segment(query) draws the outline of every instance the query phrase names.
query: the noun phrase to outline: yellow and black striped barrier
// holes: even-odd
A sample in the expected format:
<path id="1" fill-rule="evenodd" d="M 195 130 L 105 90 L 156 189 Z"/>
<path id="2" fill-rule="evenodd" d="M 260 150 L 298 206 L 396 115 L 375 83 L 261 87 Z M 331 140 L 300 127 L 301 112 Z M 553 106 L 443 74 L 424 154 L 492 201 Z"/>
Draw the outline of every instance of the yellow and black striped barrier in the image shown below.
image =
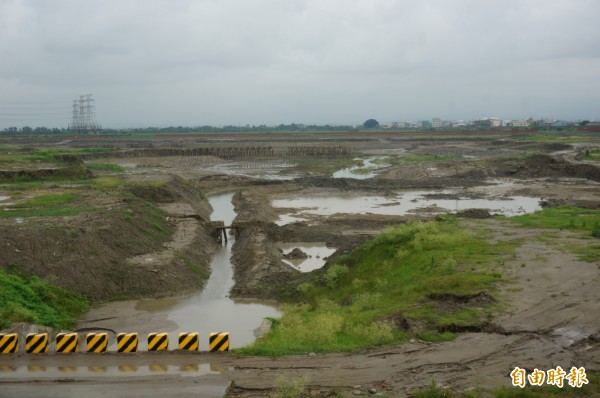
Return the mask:
<path id="1" fill-rule="evenodd" d="M 74 353 L 79 351 L 79 335 L 75 333 L 57 333 L 56 338 L 55 353 Z M 50 347 L 48 333 L 31 333 L 26 336 L 25 346 L 27 353 L 46 353 Z M 103 353 L 108 350 L 108 333 L 88 333 L 85 338 L 86 352 Z M 122 353 L 138 352 L 139 342 L 139 333 L 118 333 L 117 338 L 117 352 Z M 209 334 L 209 352 L 220 352 L 229 351 L 230 341 L 230 335 L 226 332 L 214 332 Z M 178 340 L 178 350 L 199 351 L 199 334 L 195 332 L 179 333 Z M 163 351 L 169 349 L 169 333 L 148 333 L 148 351 Z M 17 353 L 19 337 L 18 333 L 0 333 L 0 354 Z"/>
<path id="2" fill-rule="evenodd" d="M 120 352 L 130 353 L 131 352 L 137 352 L 138 348 L 138 333 L 119 333 L 117 336 L 117 351 Z"/>
<path id="3" fill-rule="evenodd" d="M 77 333 L 58 333 L 56 336 L 56 347 L 55 351 L 59 353 L 72 353 L 78 351 L 78 343 L 79 339 Z"/>
<path id="4" fill-rule="evenodd" d="M 86 338 L 87 352 L 102 353 L 106 352 L 108 345 L 108 333 L 87 333 Z"/>
<path id="5" fill-rule="evenodd" d="M 209 352 L 218 352 L 229 351 L 229 333 L 223 332 L 214 332 L 209 334 Z"/>
<path id="6" fill-rule="evenodd" d="M 168 350 L 169 340 L 168 333 L 148 333 L 148 351 L 157 351 Z"/>
<path id="7" fill-rule="evenodd" d="M 199 340 L 198 333 L 179 333 L 179 344 L 178 346 L 180 350 L 198 351 L 199 347 Z"/>
<path id="8" fill-rule="evenodd" d="M 6 333 L 0 333 L 0 353 L 3 354 L 18 353 L 18 334 L 14 333 L 4 334 Z"/>
<path id="9" fill-rule="evenodd" d="M 31 333 L 26 336 L 26 353 L 44 353 L 48 351 L 48 333 Z"/>

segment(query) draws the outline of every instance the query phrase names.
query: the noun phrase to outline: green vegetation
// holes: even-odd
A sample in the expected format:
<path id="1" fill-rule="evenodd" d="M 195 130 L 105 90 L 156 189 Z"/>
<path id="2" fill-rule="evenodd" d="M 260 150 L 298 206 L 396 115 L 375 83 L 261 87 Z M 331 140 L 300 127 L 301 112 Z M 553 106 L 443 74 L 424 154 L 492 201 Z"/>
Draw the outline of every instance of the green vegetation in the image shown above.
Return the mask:
<path id="1" fill-rule="evenodd" d="M 588 160 L 595 160 L 600 161 L 600 148 L 598 149 L 594 149 L 590 151 L 591 150 L 586 150 L 584 158 Z"/>
<path id="2" fill-rule="evenodd" d="M 87 167 L 91 170 L 96 171 L 119 172 L 124 172 L 125 170 L 124 168 L 119 165 L 111 163 L 87 163 L 86 166 Z"/>
<path id="3" fill-rule="evenodd" d="M 0 212 L 0 218 L 32 217 L 65 217 L 78 215 L 84 213 L 95 212 L 99 209 L 92 207 L 69 207 L 65 208 L 42 208 L 36 209 L 16 210 L 4 211 Z"/>
<path id="4" fill-rule="evenodd" d="M 590 142 L 590 137 L 586 137 L 577 132 L 573 131 L 549 131 L 541 133 L 543 132 L 531 133 L 522 138 L 526 141 L 541 142 L 575 143 L 586 142 Z"/>
<path id="5" fill-rule="evenodd" d="M 177 251 L 176 256 L 183 261 L 186 266 L 193 272 L 203 277 L 204 278 L 208 278 L 210 274 L 210 272 L 206 267 L 196 263 L 193 261 L 188 257 L 178 252 Z"/>
<path id="6" fill-rule="evenodd" d="M 509 218 L 514 222 L 526 227 L 573 231 L 578 232 L 591 239 L 600 238 L 600 210 L 592 210 L 566 206 L 550 208 L 534 213 Z M 584 245 L 579 245 L 571 243 L 565 244 L 560 241 L 559 237 L 546 234 L 541 234 L 540 239 L 552 240 L 556 241 L 558 246 L 577 254 L 579 259 L 583 261 L 594 262 L 600 259 L 600 243 L 589 242 Z"/>
<path id="7" fill-rule="evenodd" d="M 301 378 L 290 380 L 284 375 L 279 375 L 275 382 L 275 388 L 273 394 L 271 394 L 271 398 L 298 398 L 305 397 L 309 396 L 306 387 L 306 380 Z"/>
<path id="8" fill-rule="evenodd" d="M 484 325 L 494 310 L 494 305 L 474 306 L 457 305 L 453 308 L 442 308 L 434 298 L 443 295 L 461 296 L 478 294 L 483 291 L 493 291 L 495 283 L 501 280 L 500 274 L 490 272 L 488 265 L 509 254 L 513 248 L 511 242 L 488 243 L 458 225 L 453 218 L 446 222 L 413 223 L 390 228 L 349 255 L 340 258 L 331 266 L 312 275 L 310 280 L 298 286 L 294 301 L 301 303 L 285 305 L 283 318 L 274 321 L 272 331 L 251 346 L 238 350 L 242 353 L 276 355 L 287 353 L 346 351 L 403 341 L 414 331 L 397 326 L 408 321 L 422 326 L 416 331 L 421 338 L 437 341 L 447 340 L 455 336 L 446 329 Z"/>
<path id="9" fill-rule="evenodd" d="M 74 201 L 78 199 L 79 195 L 72 193 L 62 193 L 60 194 L 53 194 L 43 195 L 37 196 L 24 202 L 18 203 L 13 205 L 12 207 L 17 208 L 40 207 L 56 206 L 57 205 L 69 203 Z"/>
<path id="10" fill-rule="evenodd" d="M 567 206 L 548 208 L 537 212 L 509 218 L 513 221 L 525 227 L 555 229 L 564 229 L 578 231 L 589 231 L 590 233 L 600 225 L 600 210 L 590 210 Z"/>
<path id="11" fill-rule="evenodd" d="M 0 269 L 0 329 L 8 327 L 12 322 L 27 322 L 61 328 L 71 327 L 76 323 L 76 318 L 88 310 L 88 302 L 83 298 L 60 288 L 51 285 L 35 277 L 27 277 Z"/>
<path id="12" fill-rule="evenodd" d="M 46 217 L 73 216 L 83 213 L 99 211 L 96 207 L 86 206 L 79 207 L 71 206 L 67 206 L 80 199 L 80 195 L 72 192 L 64 192 L 66 193 L 41 195 L 37 196 L 25 201 L 6 207 L 5 210 L 0 212 L 0 218 L 31 217 Z"/>

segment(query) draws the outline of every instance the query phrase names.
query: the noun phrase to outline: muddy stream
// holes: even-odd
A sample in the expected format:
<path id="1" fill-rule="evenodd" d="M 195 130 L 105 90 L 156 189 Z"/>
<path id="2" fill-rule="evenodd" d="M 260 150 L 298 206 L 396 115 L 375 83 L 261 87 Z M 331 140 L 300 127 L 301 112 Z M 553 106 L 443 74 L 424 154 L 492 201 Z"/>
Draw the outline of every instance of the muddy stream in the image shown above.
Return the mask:
<path id="1" fill-rule="evenodd" d="M 233 267 L 230 261 L 232 247 L 234 240 L 232 236 L 217 251 L 210 262 L 211 274 L 203 291 L 186 297 L 134 300 L 107 304 L 91 311 L 80 324 L 83 327 L 102 327 L 112 329 L 116 332 L 140 332 L 140 349 L 145 351 L 144 334 L 151 332 L 170 332 L 170 349 L 177 349 L 177 334 L 183 332 L 198 332 L 200 337 L 200 350 L 208 350 L 208 337 L 210 332 L 230 332 L 230 348 L 245 346 L 253 342 L 265 318 L 279 317 L 281 313 L 271 304 L 259 302 L 235 301 L 229 298 L 228 293 L 234 283 L 233 274 Z M 230 225 L 236 216 L 232 202 L 233 193 L 210 196 L 209 201 L 213 209 L 211 221 L 224 221 L 226 225 Z"/>

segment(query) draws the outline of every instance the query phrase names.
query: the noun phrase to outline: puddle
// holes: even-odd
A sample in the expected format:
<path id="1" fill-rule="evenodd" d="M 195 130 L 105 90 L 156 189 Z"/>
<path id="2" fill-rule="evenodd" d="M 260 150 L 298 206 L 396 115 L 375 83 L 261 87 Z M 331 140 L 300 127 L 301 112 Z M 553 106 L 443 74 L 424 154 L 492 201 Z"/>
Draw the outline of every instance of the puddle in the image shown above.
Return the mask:
<path id="1" fill-rule="evenodd" d="M 298 177 L 298 175 L 292 174 L 280 174 L 283 170 L 298 166 L 297 164 L 283 161 L 273 161 L 271 162 L 239 162 L 215 165 L 207 168 L 207 170 L 213 171 L 229 175 L 244 176 L 254 178 L 269 180 L 291 180 Z"/>
<path id="2" fill-rule="evenodd" d="M 7 196 L 0 196 L 0 201 L 4 201 L 10 198 Z"/>
<path id="3" fill-rule="evenodd" d="M 49 379 L 58 379 L 100 376 L 105 377 L 150 376 L 179 375 L 183 377 L 195 377 L 213 374 L 219 374 L 223 371 L 220 367 L 206 363 L 192 363 L 185 365 L 154 364 L 144 365 L 98 366 L 61 366 L 63 367 L 34 365 L 24 366 L 0 366 L 0 377 L 9 377 L 12 379 L 30 379 L 34 376 L 36 380 Z"/>
<path id="4" fill-rule="evenodd" d="M 278 247 L 283 250 L 284 254 L 287 254 L 296 248 L 298 248 L 310 257 L 303 259 L 284 259 L 283 262 L 297 269 L 302 272 L 309 272 L 319 268 L 323 267 L 328 257 L 332 255 L 337 249 L 327 247 L 325 243 L 303 242 L 289 242 L 285 243 L 279 243 Z"/>
<path id="5" fill-rule="evenodd" d="M 376 170 L 389 166 L 386 164 L 379 164 L 374 161 L 385 158 L 383 157 L 373 157 L 369 158 L 362 159 L 358 158 L 353 160 L 361 161 L 361 159 L 364 164 L 341 169 L 333 173 L 333 178 L 341 178 L 364 179 L 368 179 L 377 175 Z M 367 172 L 363 172 L 367 170 Z"/>
<path id="6" fill-rule="evenodd" d="M 229 239 L 229 243 L 221 247 L 214 256 L 211 262 L 211 275 L 204 289 L 201 293 L 183 299 L 163 299 L 143 300 L 137 303 L 136 309 L 146 311 L 157 314 L 161 313 L 167 315 L 169 319 L 177 324 L 176 333 L 188 331 L 199 332 L 201 340 L 201 349 L 203 349 L 203 339 L 207 340 L 210 332 L 223 331 L 230 333 L 230 348 L 240 347 L 252 343 L 255 339 L 254 330 L 260 327 L 264 317 L 280 317 L 280 312 L 272 306 L 263 304 L 235 302 L 228 297 L 228 293 L 234 283 L 233 276 L 233 269 L 230 261 L 233 239 Z M 223 221 L 230 226 L 236 215 L 232 202 L 233 193 L 211 196 L 209 201 L 214 210 L 211 216 L 212 221 Z M 177 345 L 172 336 L 170 344 L 174 349 Z"/>
<path id="7" fill-rule="evenodd" d="M 457 192 L 447 191 L 415 191 L 399 193 L 394 197 L 368 196 L 351 197 L 343 196 L 306 197 L 291 199 L 278 199 L 272 201 L 272 207 L 297 209 L 294 213 L 281 215 L 276 223 L 281 226 L 295 221 L 306 221 L 306 216 L 315 215 L 327 216 L 339 213 L 393 215 L 400 216 L 415 213 L 436 214 L 446 212 L 454 212 L 474 208 L 488 209 L 491 213 L 512 216 L 529 213 L 541 210 L 539 203 L 540 198 L 535 198 L 520 196 L 482 198 L 484 199 L 472 199 L 458 196 L 451 199 L 447 196 L 456 196 Z"/>

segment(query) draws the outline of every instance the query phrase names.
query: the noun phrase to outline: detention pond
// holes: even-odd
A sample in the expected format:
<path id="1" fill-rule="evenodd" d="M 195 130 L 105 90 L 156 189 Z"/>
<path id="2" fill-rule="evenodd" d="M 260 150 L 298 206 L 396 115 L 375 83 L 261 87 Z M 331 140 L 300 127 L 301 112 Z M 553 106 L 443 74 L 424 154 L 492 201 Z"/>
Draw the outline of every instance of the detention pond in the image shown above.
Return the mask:
<path id="1" fill-rule="evenodd" d="M 461 211 L 468 209 L 486 209 L 492 214 L 512 216 L 535 212 L 542 209 L 539 204 L 540 198 L 520 196 L 500 196 L 480 198 L 472 198 L 461 192 L 446 191 L 419 191 L 399 192 L 389 196 L 354 196 L 330 194 L 326 195 L 299 197 L 291 199 L 278 199 L 272 200 L 272 207 L 288 210 L 286 214 L 281 214 L 276 223 L 280 226 L 295 222 L 310 220 L 314 216 L 328 216 L 336 214 L 372 214 L 402 216 L 412 214 L 436 214 Z"/>

